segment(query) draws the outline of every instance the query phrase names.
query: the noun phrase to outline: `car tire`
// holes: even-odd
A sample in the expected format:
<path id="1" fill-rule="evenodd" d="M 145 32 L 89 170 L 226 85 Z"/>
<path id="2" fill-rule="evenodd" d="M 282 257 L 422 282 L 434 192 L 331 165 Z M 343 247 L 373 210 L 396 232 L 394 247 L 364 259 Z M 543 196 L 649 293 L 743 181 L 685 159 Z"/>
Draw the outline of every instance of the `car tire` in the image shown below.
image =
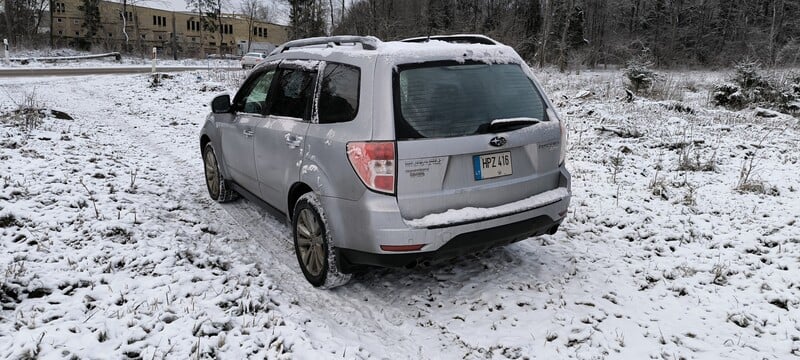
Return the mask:
<path id="1" fill-rule="evenodd" d="M 213 200 L 222 203 L 231 201 L 238 198 L 238 194 L 233 190 L 232 190 L 227 181 L 223 176 L 220 167 L 213 145 L 210 142 L 205 145 L 203 152 L 204 170 L 207 188 L 210 196 Z"/>
<path id="2" fill-rule="evenodd" d="M 294 208 L 292 219 L 292 227 L 295 251 L 298 262 L 305 277 L 315 288 L 330 289 L 346 284 L 351 278 L 351 274 L 342 273 L 337 266 L 335 244 L 325 213 L 316 194 L 309 191 L 298 199 Z"/>

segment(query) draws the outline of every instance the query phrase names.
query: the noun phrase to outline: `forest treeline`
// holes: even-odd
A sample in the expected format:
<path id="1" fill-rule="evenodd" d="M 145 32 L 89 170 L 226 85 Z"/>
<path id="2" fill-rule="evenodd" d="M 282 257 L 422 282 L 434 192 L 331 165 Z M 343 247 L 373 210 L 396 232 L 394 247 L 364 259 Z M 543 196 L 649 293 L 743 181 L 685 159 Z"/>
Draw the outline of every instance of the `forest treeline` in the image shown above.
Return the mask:
<path id="1" fill-rule="evenodd" d="M 252 19 L 255 13 L 252 9 L 277 7 L 287 9 L 291 38 L 340 34 L 374 35 L 384 40 L 393 40 L 430 34 L 477 33 L 485 34 L 514 47 L 530 62 L 539 65 L 556 65 L 562 68 L 587 66 L 624 65 L 630 58 L 645 57 L 657 67 L 692 66 L 728 66 L 743 59 L 756 60 L 766 66 L 797 66 L 800 62 L 800 0 L 201 0 L 185 0 L 192 10 L 207 2 L 211 15 L 228 11 Z M 12 44 L 27 43 L 31 47 L 41 43 L 50 35 L 42 32 L 53 0 L 4 0 L 0 12 L 0 35 L 9 38 Z M 100 19 L 86 11 L 87 19 L 82 24 L 90 38 L 100 23 Z M 81 9 L 95 9 L 99 0 L 81 0 Z M 144 5 L 155 0 L 127 1 Z M 213 22 L 208 22 L 209 31 L 214 32 Z"/>
<path id="2" fill-rule="evenodd" d="M 531 62 L 541 65 L 582 66 L 596 67 L 608 64 L 622 64 L 634 57 L 646 55 L 659 67 L 682 66 L 727 66 L 744 58 L 761 61 L 764 65 L 795 66 L 800 58 L 800 0 L 484 0 L 357 0 L 351 3 L 331 0 L 286 0 L 289 4 L 291 36 L 295 38 L 329 34 L 349 34 L 372 35 L 388 40 L 431 34 L 482 33 L 514 47 Z"/>

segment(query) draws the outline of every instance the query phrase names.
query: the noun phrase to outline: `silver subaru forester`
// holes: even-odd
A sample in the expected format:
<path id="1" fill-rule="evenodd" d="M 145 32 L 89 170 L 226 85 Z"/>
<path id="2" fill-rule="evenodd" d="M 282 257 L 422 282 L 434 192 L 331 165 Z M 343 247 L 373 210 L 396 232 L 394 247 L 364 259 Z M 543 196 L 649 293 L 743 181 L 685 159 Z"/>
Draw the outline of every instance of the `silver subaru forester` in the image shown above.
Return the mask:
<path id="1" fill-rule="evenodd" d="M 291 41 L 278 47 L 252 71 L 235 96 L 221 95 L 213 99 L 211 109 L 199 137 L 209 195 L 222 203 L 242 196 L 266 208 L 291 223 L 297 260 L 306 279 L 316 287 L 330 288 L 346 283 L 354 269 L 367 265 L 391 267 L 412 266 L 423 260 L 456 256 L 556 231 L 566 214 L 570 199 L 570 175 L 565 167 L 566 129 L 528 66 L 513 49 L 482 35 L 450 35 L 383 42 L 374 37 L 338 36 Z"/>

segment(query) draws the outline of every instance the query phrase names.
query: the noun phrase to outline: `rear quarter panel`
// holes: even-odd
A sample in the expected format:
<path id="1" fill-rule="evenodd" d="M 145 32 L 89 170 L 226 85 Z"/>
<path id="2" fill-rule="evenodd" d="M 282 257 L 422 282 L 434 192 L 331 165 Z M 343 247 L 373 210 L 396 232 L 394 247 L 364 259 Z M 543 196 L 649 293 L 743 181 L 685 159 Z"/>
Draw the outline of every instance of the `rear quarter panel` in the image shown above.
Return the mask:
<path id="1" fill-rule="evenodd" d="M 373 80 L 374 68 L 374 57 L 367 57 L 355 59 L 347 59 L 331 57 L 322 60 L 339 62 L 357 66 L 360 70 L 360 86 L 358 112 L 355 118 L 349 122 L 329 124 L 319 124 L 316 110 L 313 115 L 312 123 L 305 137 L 302 164 L 300 168 L 300 181 L 308 185 L 322 196 L 333 197 L 351 200 L 359 200 L 366 190 L 347 159 L 346 151 L 347 143 L 353 141 L 369 141 L 373 139 L 373 122 L 382 121 L 374 118 L 374 84 Z M 315 101 L 314 109 L 318 108 Z M 390 117 L 384 121 L 391 121 Z"/>

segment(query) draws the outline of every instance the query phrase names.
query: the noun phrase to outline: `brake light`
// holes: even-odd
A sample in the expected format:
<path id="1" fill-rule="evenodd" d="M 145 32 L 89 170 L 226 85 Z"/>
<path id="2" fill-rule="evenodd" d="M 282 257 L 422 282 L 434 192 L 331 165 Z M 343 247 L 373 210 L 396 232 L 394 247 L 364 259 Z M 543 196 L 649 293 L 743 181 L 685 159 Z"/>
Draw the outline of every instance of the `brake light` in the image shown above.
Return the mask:
<path id="1" fill-rule="evenodd" d="M 363 184 L 372 190 L 393 195 L 395 192 L 395 142 L 352 142 L 347 144 L 347 157 Z"/>

